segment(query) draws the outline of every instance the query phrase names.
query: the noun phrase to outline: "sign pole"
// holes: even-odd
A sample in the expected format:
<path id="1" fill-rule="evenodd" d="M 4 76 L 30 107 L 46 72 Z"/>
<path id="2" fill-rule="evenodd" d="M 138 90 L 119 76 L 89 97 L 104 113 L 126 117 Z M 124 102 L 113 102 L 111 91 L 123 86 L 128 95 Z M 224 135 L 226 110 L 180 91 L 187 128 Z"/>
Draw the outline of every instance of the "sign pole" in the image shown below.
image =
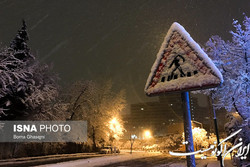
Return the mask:
<path id="1" fill-rule="evenodd" d="M 194 152 L 193 138 L 192 133 L 191 115 L 190 110 L 189 97 L 189 93 L 187 92 L 182 92 L 181 94 L 183 109 L 184 128 L 185 140 L 185 142 L 189 142 L 186 145 L 186 151 L 187 153 L 192 152 Z M 195 160 L 195 159 L 194 155 L 193 155 L 185 157 L 187 158 L 187 167 L 196 167 Z"/>

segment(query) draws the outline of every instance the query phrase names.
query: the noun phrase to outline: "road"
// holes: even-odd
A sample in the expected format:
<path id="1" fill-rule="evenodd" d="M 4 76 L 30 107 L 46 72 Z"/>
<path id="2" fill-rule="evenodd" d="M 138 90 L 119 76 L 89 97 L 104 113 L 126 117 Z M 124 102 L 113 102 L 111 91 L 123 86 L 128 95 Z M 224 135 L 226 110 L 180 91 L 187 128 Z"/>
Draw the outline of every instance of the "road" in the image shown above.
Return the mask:
<path id="1" fill-rule="evenodd" d="M 138 152 L 133 152 L 133 154 L 129 154 L 128 152 L 122 152 L 121 154 L 117 155 L 112 155 L 103 157 L 99 157 L 84 159 L 77 160 L 59 163 L 36 166 L 39 167 L 83 167 L 81 166 L 88 167 L 100 166 L 106 167 L 113 166 L 111 167 L 120 166 L 135 166 L 136 163 L 136 166 L 151 166 L 163 164 L 168 164 L 174 161 L 177 161 L 181 159 L 179 159 L 171 157 L 168 155 L 157 152 L 147 153 L 149 152 L 136 151 Z"/>
<path id="2" fill-rule="evenodd" d="M 0 167 L 27 167 L 31 166 L 42 167 L 186 167 L 186 162 L 185 157 L 180 158 L 178 157 L 174 157 L 166 153 L 155 152 L 151 152 L 135 151 L 131 154 L 127 151 L 122 151 L 121 154 L 109 154 L 87 153 L 68 154 L 56 155 L 52 155 L 36 157 L 29 157 L 13 159 L 0 160 Z M 201 155 L 196 155 L 196 161 L 197 167 L 216 167 L 220 166 L 219 163 L 215 157 L 211 158 L 207 158 L 206 160 L 201 160 Z M 232 162 L 229 157 L 225 161 L 225 167 L 233 167 Z"/>
<path id="3" fill-rule="evenodd" d="M 170 156 L 169 154 L 163 154 L 158 152 L 146 153 L 148 152 L 143 152 L 137 151 L 139 152 L 133 152 L 133 154 L 132 155 L 127 152 L 124 152 L 118 155 L 112 155 L 101 157 L 97 157 L 85 159 L 81 159 L 72 161 L 51 164 L 36 166 L 39 167 L 93 167 L 186 167 L 186 161 L 184 157 L 182 158 Z M 209 158 L 205 160 L 201 160 L 201 159 L 197 157 L 196 162 L 196 167 L 218 167 L 220 166 L 218 161 L 214 158 Z M 231 163 L 231 160 L 227 159 L 225 162 L 225 166 L 229 167 L 233 167 Z"/>
<path id="4" fill-rule="evenodd" d="M 169 155 L 163 154 L 158 154 L 157 156 L 145 157 L 132 160 L 120 162 L 112 164 L 101 166 L 104 167 L 167 167 L 172 166 L 185 167 L 186 165 L 186 163 L 184 159 L 182 159 L 174 157 L 170 157 Z M 175 164 L 178 163 L 178 165 Z"/>

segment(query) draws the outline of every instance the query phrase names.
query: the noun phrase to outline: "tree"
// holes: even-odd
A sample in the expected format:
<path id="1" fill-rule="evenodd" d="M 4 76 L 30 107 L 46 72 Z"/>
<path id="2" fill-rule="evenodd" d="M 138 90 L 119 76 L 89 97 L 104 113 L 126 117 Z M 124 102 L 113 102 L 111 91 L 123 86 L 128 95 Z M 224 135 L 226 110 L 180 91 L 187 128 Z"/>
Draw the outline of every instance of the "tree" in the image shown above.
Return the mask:
<path id="1" fill-rule="evenodd" d="M 114 93 L 112 90 L 112 85 L 110 81 L 103 84 L 100 83 L 98 84 L 91 81 L 84 82 L 77 82 L 71 87 L 69 97 L 70 105 L 69 110 L 71 114 L 70 120 L 86 120 L 88 123 L 88 137 L 92 140 L 93 149 L 96 149 L 98 144 L 109 141 L 110 128 L 109 127 L 111 119 L 116 118 L 118 121 L 120 118 L 120 112 L 124 109 L 125 105 L 124 91 L 120 91 L 119 93 Z"/>
<path id="2" fill-rule="evenodd" d="M 235 26 L 235 31 L 231 31 L 232 37 L 232 41 L 226 41 L 222 40 L 219 36 L 212 36 L 206 44 L 205 50 L 212 59 L 223 75 L 224 81 L 222 85 L 214 89 L 204 91 L 202 92 L 209 95 L 211 94 L 214 101 L 214 107 L 217 109 L 224 107 L 228 111 L 237 111 L 244 121 L 250 118 L 250 104 L 249 97 L 250 81 L 249 68 L 250 36 L 250 18 L 246 16 L 243 22 L 243 27 L 236 19 L 233 23 L 234 28 Z"/>
<path id="3" fill-rule="evenodd" d="M 35 58 L 31 53 L 27 43 L 28 39 L 29 40 L 25 22 L 24 20 L 22 27 L 18 32 L 16 36 L 12 42 L 11 42 L 9 47 L 2 48 L 0 55 L 0 119 L 18 119 L 29 116 L 29 115 L 34 113 L 41 112 L 43 107 L 42 106 L 48 102 L 53 101 L 58 93 L 57 85 L 56 83 L 57 77 L 52 73 L 51 73 L 49 68 L 46 64 L 42 65 Z"/>
<path id="4" fill-rule="evenodd" d="M 239 122 L 234 119 L 232 115 L 228 115 L 229 121 L 225 126 L 229 136 L 233 132 L 241 128 L 243 130 L 233 139 L 232 143 L 237 144 L 239 138 L 243 138 L 243 143 L 246 144 L 250 142 L 250 100 L 249 96 L 250 82 L 249 66 L 250 52 L 250 18 L 246 16 L 245 17 L 242 25 L 236 20 L 233 21 L 233 25 L 236 31 L 231 31 L 232 39 L 231 41 L 225 41 L 218 36 L 212 36 L 206 44 L 205 50 L 207 53 L 213 60 L 223 75 L 224 81 L 222 85 L 216 88 L 208 90 L 202 91 L 201 92 L 211 96 L 214 102 L 215 109 L 224 108 L 228 111 L 234 111 L 242 117 L 243 121 L 239 126 Z"/>
<path id="5" fill-rule="evenodd" d="M 166 150 L 164 149 L 174 150 L 179 148 L 182 142 L 184 135 L 183 133 L 183 137 L 181 134 L 175 134 L 165 137 L 163 137 L 162 140 L 161 140 L 159 145 L 161 149 Z"/>

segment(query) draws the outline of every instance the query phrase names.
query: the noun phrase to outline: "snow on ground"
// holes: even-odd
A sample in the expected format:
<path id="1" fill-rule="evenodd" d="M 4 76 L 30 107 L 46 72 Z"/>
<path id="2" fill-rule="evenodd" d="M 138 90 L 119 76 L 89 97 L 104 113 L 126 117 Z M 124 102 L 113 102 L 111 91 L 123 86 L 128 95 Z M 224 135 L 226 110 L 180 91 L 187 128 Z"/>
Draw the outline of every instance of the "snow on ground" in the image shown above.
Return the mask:
<path id="1" fill-rule="evenodd" d="M 213 159 L 201 160 L 196 160 L 196 167 L 220 167 L 220 162 L 216 160 L 218 159 L 212 158 Z M 153 167 L 186 167 L 187 165 L 186 161 L 184 162 L 173 162 L 166 164 L 158 165 Z M 227 159 L 225 162 L 225 167 L 234 167 L 231 160 Z"/>
<path id="2" fill-rule="evenodd" d="M 173 159 L 173 156 L 171 156 L 157 152 L 151 152 L 153 153 L 148 152 L 136 151 L 131 154 L 130 155 L 128 151 L 117 155 L 113 155 L 101 157 L 97 157 L 85 159 L 76 160 L 72 161 L 64 162 L 53 164 L 41 165 L 37 167 L 81 167 L 108 166 L 113 166 L 110 164 L 117 164 L 122 166 L 124 165 L 122 164 L 126 164 L 123 166 L 130 166 L 133 164 L 132 166 L 139 166 L 144 162 L 144 163 L 147 167 L 150 163 L 150 166 L 155 167 L 186 167 L 186 161 L 184 156 L 183 159 Z M 217 161 L 217 158 L 213 157 L 209 157 L 206 159 L 200 159 L 200 155 L 196 155 L 196 167 L 219 167 L 220 165 L 219 161 Z M 234 167 L 230 158 L 231 157 L 226 157 L 225 162 L 225 167 Z M 166 158 L 166 161 L 162 161 L 163 158 Z M 126 163 L 128 161 L 131 163 Z"/>
<path id="3" fill-rule="evenodd" d="M 107 165 L 114 163 L 120 162 L 133 160 L 135 159 L 148 157 L 157 156 L 161 154 L 162 153 L 156 153 L 138 152 L 133 152 L 133 154 L 125 153 L 123 153 L 119 155 L 114 155 L 102 157 L 93 158 L 77 160 L 73 161 L 59 163 L 53 164 L 41 165 L 37 167 L 84 167 L 102 166 Z"/>
<path id="4" fill-rule="evenodd" d="M 201 156 L 204 154 L 199 154 L 195 155 L 195 157 L 196 167 L 220 167 L 220 161 L 218 161 L 216 157 L 210 157 L 206 159 L 201 159 Z M 186 167 L 187 165 L 187 161 L 186 163 L 185 157 L 181 157 L 184 159 L 178 162 L 171 162 L 167 164 L 156 165 L 153 167 Z M 224 163 L 225 165 L 223 166 L 228 167 L 236 167 L 234 166 L 233 166 L 233 162 L 230 157 L 231 156 L 227 156 L 225 159 Z"/>

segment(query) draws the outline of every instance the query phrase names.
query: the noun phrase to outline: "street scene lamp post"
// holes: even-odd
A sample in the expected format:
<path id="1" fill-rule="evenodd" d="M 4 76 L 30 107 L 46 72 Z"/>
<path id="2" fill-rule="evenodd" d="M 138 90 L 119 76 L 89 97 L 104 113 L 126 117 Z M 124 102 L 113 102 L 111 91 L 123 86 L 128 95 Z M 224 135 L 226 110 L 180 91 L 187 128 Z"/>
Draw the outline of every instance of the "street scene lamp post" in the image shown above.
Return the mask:
<path id="1" fill-rule="evenodd" d="M 137 140 L 137 136 L 134 134 L 132 135 L 130 135 L 130 143 L 131 145 L 130 150 L 130 154 L 132 154 L 133 145 L 135 140 L 136 138 Z"/>

